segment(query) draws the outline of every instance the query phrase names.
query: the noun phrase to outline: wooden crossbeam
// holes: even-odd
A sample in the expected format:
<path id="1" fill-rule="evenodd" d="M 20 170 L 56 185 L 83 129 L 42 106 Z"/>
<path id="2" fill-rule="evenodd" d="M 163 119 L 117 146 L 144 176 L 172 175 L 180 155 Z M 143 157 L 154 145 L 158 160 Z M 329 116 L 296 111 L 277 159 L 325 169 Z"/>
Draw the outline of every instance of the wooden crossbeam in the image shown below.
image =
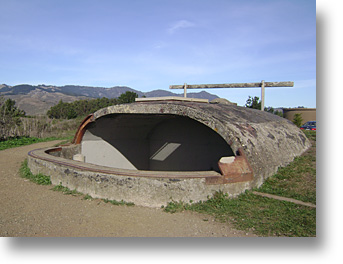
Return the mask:
<path id="1" fill-rule="evenodd" d="M 170 85 L 169 88 L 172 89 L 184 89 L 184 96 L 186 99 L 187 95 L 187 89 L 206 89 L 227 88 L 257 88 L 261 87 L 261 108 L 262 112 L 264 110 L 265 88 L 268 87 L 292 87 L 294 86 L 294 82 L 289 81 L 277 82 L 265 82 L 263 79 L 261 82 L 251 83 L 237 83 L 215 84 L 196 84 L 190 85 L 185 83 L 184 85 Z"/>
<path id="2" fill-rule="evenodd" d="M 262 82 L 257 82 L 259 83 L 236 83 L 216 84 L 196 84 L 190 85 L 192 84 L 185 84 L 187 85 L 187 89 L 202 89 L 223 88 L 257 88 L 262 86 Z M 294 82 L 286 81 L 284 82 L 264 82 L 266 88 L 267 87 L 292 87 L 294 86 Z M 184 89 L 185 85 L 170 85 L 169 88 L 172 89 Z"/>

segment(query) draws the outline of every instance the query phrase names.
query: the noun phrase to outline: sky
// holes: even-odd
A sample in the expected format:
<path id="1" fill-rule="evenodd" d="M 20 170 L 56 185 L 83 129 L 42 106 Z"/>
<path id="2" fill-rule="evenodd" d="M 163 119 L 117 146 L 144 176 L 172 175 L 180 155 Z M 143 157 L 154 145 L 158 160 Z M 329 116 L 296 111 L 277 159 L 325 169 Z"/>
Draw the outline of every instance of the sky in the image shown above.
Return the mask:
<path id="1" fill-rule="evenodd" d="M 181 93 L 183 90 L 170 90 L 168 85 L 193 84 L 210 84 L 252 82 L 294 81 L 294 87 L 282 88 L 266 88 L 265 97 L 265 106 L 280 107 L 316 107 L 316 0 L 310 0 L 140 0 L 0 0 L 0 83 L 9 85 L 28 84 L 34 85 L 41 84 L 61 86 L 66 85 L 79 85 L 105 87 L 126 86 L 145 92 L 160 89 Z M 243 106 L 249 96 L 262 96 L 259 88 L 243 89 L 208 89 L 205 90 Z M 203 90 L 197 89 L 188 92 L 198 92 Z"/>

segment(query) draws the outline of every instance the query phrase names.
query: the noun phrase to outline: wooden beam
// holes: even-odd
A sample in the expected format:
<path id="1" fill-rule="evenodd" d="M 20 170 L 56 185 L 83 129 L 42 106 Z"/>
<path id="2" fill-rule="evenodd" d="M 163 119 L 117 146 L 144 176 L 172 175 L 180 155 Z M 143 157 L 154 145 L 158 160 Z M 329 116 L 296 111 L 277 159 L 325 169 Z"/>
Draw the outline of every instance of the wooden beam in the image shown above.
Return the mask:
<path id="1" fill-rule="evenodd" d="M 249 88 L 262 87 L 262 83 L 260 82 L 256 82 L 258 83 L 241 83 L 221 84 L 195 84 L 193 85 L 187 84 L 187 89 L 201 89 L 222 88 Z M 266 82 L 264 83 L 264 87 L 292 87 L 294 86 L 294 82 L 286 81 L 284 82 Z M 169 89 L 184 89 L 186 85 L 170 85 Z"/>
<path id="2" fill-rule="evenodd" d="M 187 85 L 185 82 L 184 87 L 184 98 L 188 97 L 187 96 Z"/>
<path id="3" fill-rule="evenodd" d="M 264 111 L 265 94 L 265 84 L 264 80 L 262 80 L 261 85 L 261 110 Z"/>

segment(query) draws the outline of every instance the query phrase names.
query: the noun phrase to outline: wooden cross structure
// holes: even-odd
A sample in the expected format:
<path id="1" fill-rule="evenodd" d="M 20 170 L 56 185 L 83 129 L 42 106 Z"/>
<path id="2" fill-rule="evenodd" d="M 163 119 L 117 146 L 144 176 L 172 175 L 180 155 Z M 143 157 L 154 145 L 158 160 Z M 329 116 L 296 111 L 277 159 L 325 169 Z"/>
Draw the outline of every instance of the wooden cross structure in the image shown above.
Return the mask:
<path id="1" fill-rule="evenodd" d="M 265 92 L 265 88 L 268 87 L 292 87 L 294 86 L 294 82 L 287 81 L 283 82 L 265 82 L 263 79 L 261 82 L 253 83 L 239 83 L 217 84 L 203 84 L 189 85 L 185 83 L 184 85 L 170 85 L 169 89 L 184 89 L 184 96 L 186 99 L 187 95 L 187 89 L 202 89 L 223 88 L 257 88 L 261 87 L 261 110 L 264 111 Z"/>

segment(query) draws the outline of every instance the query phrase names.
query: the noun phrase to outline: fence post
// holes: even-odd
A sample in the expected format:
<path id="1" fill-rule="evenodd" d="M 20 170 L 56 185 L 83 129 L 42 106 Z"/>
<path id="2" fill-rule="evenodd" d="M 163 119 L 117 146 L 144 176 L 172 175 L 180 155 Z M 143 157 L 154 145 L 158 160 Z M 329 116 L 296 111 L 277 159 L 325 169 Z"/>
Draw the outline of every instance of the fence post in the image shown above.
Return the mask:
<path id="1" fill-rule="evenodd" d="M 265 84 L 263 79 L 261 82 L 261 110 L 264 111 L 265 95 Z"/>
<path id="2" fill-rule="evenodd" d="M 184 98 L 187 98 L 187 83 L 184 83 Z"/>

